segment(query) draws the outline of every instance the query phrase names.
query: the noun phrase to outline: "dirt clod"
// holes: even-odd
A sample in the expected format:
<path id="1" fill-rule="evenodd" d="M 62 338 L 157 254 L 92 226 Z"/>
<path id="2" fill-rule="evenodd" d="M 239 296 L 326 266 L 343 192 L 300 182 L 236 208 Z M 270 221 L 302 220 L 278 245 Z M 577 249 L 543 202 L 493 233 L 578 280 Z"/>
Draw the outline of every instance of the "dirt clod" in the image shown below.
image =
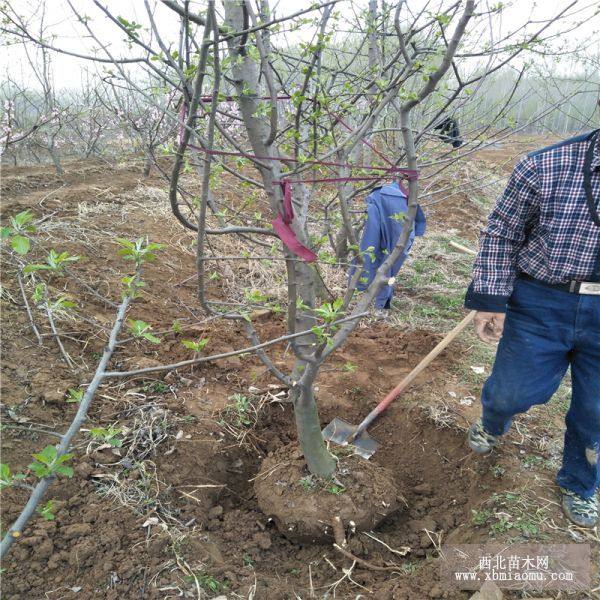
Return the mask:
<path id="1" fill-rule="evenodd" d="M 339 461 L 337 480 L 342 484 L 313 481 L 309 478 L 303 458 L 298 458 L 297 446 L 288 444 L 263 461 L 260 472 L 269 474 L 256 480 L 254 486 L 259 506 L 266 516 L 273 518 L 280 532 L 290 539 L 298 541 L 331 542 L 333 538 L 331 522 L 338 515 L 346 526 L 352 521 L 357 531 L 373 529 L 387 517 L 399 509 L 399 494 L 393 477 L 387 469 L 375 463 L 356 456 L 345 457 Z"/>

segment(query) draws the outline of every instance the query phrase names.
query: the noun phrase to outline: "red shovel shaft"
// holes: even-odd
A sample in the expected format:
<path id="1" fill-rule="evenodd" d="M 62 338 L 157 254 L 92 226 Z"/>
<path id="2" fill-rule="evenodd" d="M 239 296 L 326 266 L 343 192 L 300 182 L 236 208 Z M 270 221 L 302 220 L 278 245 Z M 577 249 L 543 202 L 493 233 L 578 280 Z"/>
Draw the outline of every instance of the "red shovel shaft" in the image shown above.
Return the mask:
<path id="1" fill-rule="evenodd" d="M 453 330 L 449 332 L 411 372 L 372 410 L 358 426 L 354 433 L 348 441 L 350 444 L 365 431 L 369 426 L 414 380 L 470 323 L 477 312 L 472 310 Z"/>

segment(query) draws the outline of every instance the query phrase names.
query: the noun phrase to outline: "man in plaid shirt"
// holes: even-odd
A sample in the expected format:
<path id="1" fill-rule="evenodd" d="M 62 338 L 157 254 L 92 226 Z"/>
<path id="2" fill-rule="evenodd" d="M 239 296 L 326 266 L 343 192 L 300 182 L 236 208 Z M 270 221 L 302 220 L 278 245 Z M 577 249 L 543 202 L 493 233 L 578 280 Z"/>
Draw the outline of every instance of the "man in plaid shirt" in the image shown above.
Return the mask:
<path id="1" fill-rule="evenodd" d="M 567 413 L 562 467 L 556 477 L 563 496 L 563 508 L 570 519 L 580 526 L 591 527 L 598 523 L 599 508 L 597 494 L 600 481 L 600 129 L 528 154 L 516 165 L 504 193 L 495 206 L 482 233 L 472 281 L 464 305 L 477 311 L 474 321 L 477 334 L 484 342 L 499 342 L 493 370 L 482 391 L 482 418 L 470 427 L 469 444 L 474 451 L 483 454 L 492 450 L 509 428 L 513 416 L 526 411 L 533 405 L 546 403 L 557 389 L 570 364 L 572 381 L 572 401 Z"/>

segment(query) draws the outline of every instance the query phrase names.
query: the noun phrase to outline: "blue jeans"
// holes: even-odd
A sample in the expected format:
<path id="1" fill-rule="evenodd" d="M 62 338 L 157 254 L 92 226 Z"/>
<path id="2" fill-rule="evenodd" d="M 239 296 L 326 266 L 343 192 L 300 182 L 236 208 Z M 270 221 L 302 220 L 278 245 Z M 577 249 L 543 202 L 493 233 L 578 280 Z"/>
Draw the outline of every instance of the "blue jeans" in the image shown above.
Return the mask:
<path id="1" fill-rule="evenodd" d="M 600 296 L 574 294 L 550 288 L 533 281 L 518 279 L 508 305 L 503 335 L 499 344 L 493 370 L 482 391 L 483 423 L 486 430 L 495 435 L 505 434 L 515 414 L 525 412 L 534 405 L 547 403 L 556 391 L 570 364 L 572 380 L 572 400 L 567 414 L 562 467 L 557 476 L 557 484 L 586 498 L 593 496 L 600 485 L 599 451 L 600 447 Z"/>

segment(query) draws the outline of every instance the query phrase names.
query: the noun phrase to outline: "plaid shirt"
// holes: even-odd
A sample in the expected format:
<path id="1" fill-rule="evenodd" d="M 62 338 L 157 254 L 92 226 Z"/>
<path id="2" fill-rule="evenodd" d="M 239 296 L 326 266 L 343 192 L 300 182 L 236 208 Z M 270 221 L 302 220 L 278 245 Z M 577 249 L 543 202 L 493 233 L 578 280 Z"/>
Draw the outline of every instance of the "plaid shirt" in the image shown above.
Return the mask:
<path id="1" fill-rule="evenodd" d="M 600 129 L 531 153 L 520 160 L 513 172 L 502 196 L 497 202 L 482 233 L 471 284 L 464 305 L 471 309 L 494 312 L 504 312 L 516 278 L 521 271 L 548 284 L 566 283 L 570 280 L 600 281 L 600 227 L 594 221 L 584 189 L 584 162 L 590 143 L 594 143 L 589 180 L 598 220 L 600 190 Z"/>

